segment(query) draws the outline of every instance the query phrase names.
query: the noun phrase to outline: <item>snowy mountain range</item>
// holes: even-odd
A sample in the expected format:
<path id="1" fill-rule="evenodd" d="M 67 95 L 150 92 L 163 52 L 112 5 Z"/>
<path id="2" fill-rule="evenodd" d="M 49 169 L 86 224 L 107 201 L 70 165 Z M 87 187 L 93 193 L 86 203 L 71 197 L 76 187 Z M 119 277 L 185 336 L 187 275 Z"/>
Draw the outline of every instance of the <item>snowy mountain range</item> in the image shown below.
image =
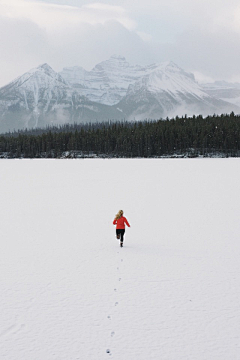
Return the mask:
<path id="1" fill-rule="evenodd" d="M 130 65 L 124 57 L 114 55 L 109 59 L 98 64 L 90 71 L 86 71 L 81 67 L 64 68 L 62 72 L 60 73 L 63 78 L 76 89 L 91 100 L 100 103 L 111 106 L 117 104 L 126 95 L 129 85 L 135 83 L 140 78 L 150 73 L 156 69 L 157 65 L 155 64 L 143 67 L 138 65 Z"/>
<path id="2" fill-rule="evenodd" d="M 192 74 L 185 71 L 172 62 L 142 66 L 129 64 L 123 56 L 112 56 L 111 58 L 96 65 L 91 71 L 87 71 L 81 67 L 64 68 L 60 73 L 55 72 L 48 64 L 44 64 L 26 73 L 0 89 L 0 132 L 16 129 L 39 127 L 68 123 L 75 123 L 113 120 L 143 120 L 147 118 L 156 119 L 175 116 L 198 114 L 208 115 L 207 114 L 228 112 L 232 111 L 240 113 L 240 87 L 225 83 L 219 83 L 199 85 Z"/>
<path id="3" fill-rule="evenodd" d="M 62 76 L 56 72 L 47 64 L 44 64 L 28 72 L 6 86 L 0 89 L 0 131 L 6 131 L 16 129 L 43 127 L 49 125 L 53 125 L 69 123 L 95 121 L 102 121 L 108 118 L 114 118 L 118 111 L 109 106 L 92 102 L 87 97 L 83 96 L 64 80 Z"/>

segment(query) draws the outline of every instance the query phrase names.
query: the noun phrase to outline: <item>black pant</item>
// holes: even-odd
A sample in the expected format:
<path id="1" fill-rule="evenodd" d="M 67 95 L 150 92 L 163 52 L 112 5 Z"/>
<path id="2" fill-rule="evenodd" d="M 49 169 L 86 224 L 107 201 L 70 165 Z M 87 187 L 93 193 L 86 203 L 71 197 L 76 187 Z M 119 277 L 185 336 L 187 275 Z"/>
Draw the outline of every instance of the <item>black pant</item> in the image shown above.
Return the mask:
<path id="1" fill-rule="evenodd" d="M 125 229 L 116 229 L 116 235 L 119 235 L 120 233 L 120 241 L 123 242 L 124 238 Z"/>

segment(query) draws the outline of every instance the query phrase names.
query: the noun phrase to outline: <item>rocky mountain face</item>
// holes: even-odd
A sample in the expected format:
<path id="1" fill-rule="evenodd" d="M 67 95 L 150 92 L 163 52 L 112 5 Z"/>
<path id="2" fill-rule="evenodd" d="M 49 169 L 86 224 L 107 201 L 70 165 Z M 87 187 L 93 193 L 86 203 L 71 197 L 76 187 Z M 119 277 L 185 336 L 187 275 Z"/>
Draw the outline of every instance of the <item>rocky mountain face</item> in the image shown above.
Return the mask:
<path id="1" fill-rule="evenodd" d="M 154 70 L 158 66 L 155 64 L 147 66 L 131 65 L 128 63 L 124 57 L 114 55 L 109 59 L 98 64 L 90 71 L 86 71 L 81 67 L 64 68 L 62 72 L 60 72 L 61 76 L 70 84 L 83 95 L 85 95 L 89 100 L 111 106 L 116 104 L 126 95 L 129 85 L 135 83 L 138 79 Z"/>
<path id="2" fill-rule="evenodd" d="M 36 127 L 44 124 L 43 118 L 45 113 L 46 114 L 52 113 L 54 116 L 54 110 L 56 105 L 65 102 L 69 102 L 71 98 L 71 90 L 63 78 L 58 74 L 52 70 L 50 66 L 45 64 L 35 69 L 31 70 L 8 85 L 0 89 L 0 103 L 1 125 L 2 128 L 11 128 Z"/>
<path id="3" fill-rule="evenodd" d="M 172 62 L 167 62 L 161 64 L 151 72 L 142 77 L 132 85 L 130 85 L 125 97 L 119 102 L 118 107 L 125 114 L 126 118 L 133 118 L 140 121 L 143 118 L 148 118 L 155 119 L 160 117 L 164 118 L 177 116 L 197 114 L 205 115 L 233 111 L 239 111 L 240 108 L 207 93 L 195 80 L 193 75 L 184 71 Z"/>
<path id="4" fill-rule="evenodd" d="M 30 71 L 4 87 L 0 89 L 0 131 L 2 132 L 17 129 L 41 127 L 69 123 L 95 121 L 103 121 L 107 119 L 113 119 L 120 115 L 120 111 L 105 105 L 92 102 L 78 92 L 47 64 L 43 64 L 37 68 Z"/>
<path id="5" fill-rule="evenodd" d="M 108 60 L 102 62 L 94 67 L 90 72 L 80 67 L 64 68 L 61 73 L 56 73 L 49 65 L 45 64 L 28 72 L 4 87 L 0 89 L 0 132 L 16 129 L 30 128 L 69 123 L 91 122 L 113 120 L 133 120 L 156 119 L 177 116 L 199 114 L 203 115 L 233 111 L 240 113 L 237 101 L 232 101 L 232 93 L 235 100 L 240 94 L 240 88 L 228 89 L 225 84 L 223 88 L 219 84 L 200 86 L 195 80 L 193 75 L 184 71 L 172 62 L 145 66 L 131 65 L 122 56 L 113 56 Z"/>

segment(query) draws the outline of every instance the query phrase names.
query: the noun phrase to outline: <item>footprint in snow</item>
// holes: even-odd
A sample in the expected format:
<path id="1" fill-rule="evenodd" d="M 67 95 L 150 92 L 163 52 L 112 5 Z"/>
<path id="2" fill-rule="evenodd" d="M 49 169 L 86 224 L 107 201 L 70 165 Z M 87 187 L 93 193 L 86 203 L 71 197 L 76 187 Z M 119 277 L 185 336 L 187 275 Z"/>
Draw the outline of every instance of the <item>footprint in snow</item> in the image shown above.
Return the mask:
<path id="1" fill-rule="evenodd" d="M 118 304 L 118 302 L 115 302 L 115 306 L 119 305 Z"/>
<path id="2" fill-rule="evenodd" d="M 114 330 L 112 333 L 111 331 L 111 336 L 112 338 L 115 334 Z"/>
<path id="3" fill-rule="evenodd" d="M 119 278 L 119 281 L 121 281 L 121 278 Z"/>
<path id="4" fill-rule="evenodd" d="M 111 316 L 106 317 L 110 320 L 111 320 Z"/>

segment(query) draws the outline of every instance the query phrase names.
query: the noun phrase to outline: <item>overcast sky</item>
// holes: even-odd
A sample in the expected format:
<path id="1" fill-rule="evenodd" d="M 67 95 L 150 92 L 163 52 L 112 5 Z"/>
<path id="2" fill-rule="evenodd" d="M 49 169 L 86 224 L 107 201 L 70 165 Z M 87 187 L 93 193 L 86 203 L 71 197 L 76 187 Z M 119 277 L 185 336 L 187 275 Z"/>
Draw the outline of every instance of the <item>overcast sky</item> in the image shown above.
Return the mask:
<path id="1" fill-rule="evenodd" d="M 46 62 L 58 72 L 64 67 L 79 65 L 89 70 L 99 62 L 107 59 L 115 53 L 126 57 L 127 61 L 134 64 L 146 64 L 171 60 L 187 71 L 193 72 L 199 82 L 223 79 L 231 81 L 240 81 L 240 0 L 122 0 L 116 1 L 100 0 L 96 1 L 72 0 L 44 0 L 40 1 L 30 0 L 0 0 L 0 87 L 32 68 Z"/>

